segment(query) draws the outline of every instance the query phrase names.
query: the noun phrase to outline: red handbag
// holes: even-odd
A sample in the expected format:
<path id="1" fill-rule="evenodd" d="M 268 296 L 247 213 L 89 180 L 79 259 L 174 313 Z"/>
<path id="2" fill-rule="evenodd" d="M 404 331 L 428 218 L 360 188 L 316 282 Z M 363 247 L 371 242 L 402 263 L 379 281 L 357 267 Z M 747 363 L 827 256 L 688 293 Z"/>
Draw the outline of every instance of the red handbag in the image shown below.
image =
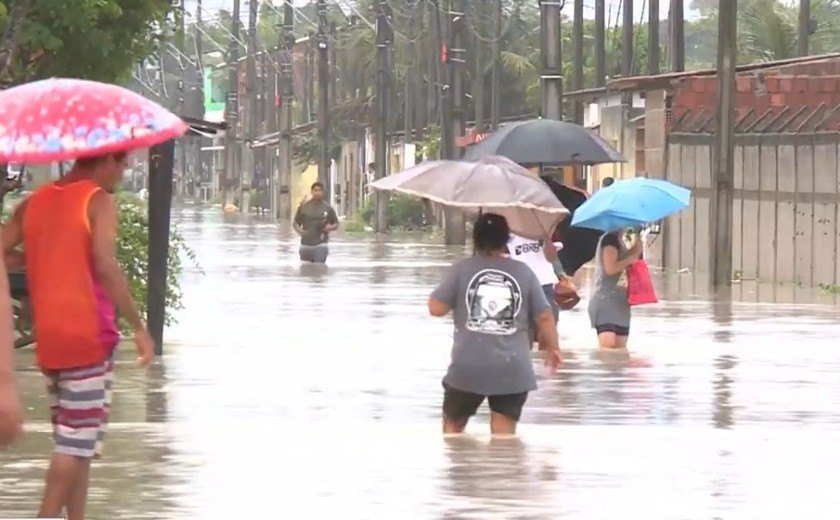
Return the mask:
<path id="1" fill-rule="evenodd" d="M 646 262 L 642 259 L 635 262 L 628 267 L 626 272 L 627 276 L 628 294 L 628 304 L 632 306 L 657 303 L 658 301 L 652 279 Z"/>

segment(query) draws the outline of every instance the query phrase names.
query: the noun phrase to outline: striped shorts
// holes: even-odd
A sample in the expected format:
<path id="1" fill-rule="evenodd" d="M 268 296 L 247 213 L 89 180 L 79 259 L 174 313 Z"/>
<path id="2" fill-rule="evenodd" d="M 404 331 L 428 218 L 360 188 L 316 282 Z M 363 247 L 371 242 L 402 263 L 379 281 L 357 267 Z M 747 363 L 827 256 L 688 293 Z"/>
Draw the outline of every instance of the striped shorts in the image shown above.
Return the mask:
<path id="1" fill-rule="evenodd" d="M 43 371 L 46 377 L 55 445 L 55 452 L 85 458 L 98 458 L 102 452 L 102 446 L 111 406 L 114 363 L 110 358 L 100 364 L 84 368 Z"/>

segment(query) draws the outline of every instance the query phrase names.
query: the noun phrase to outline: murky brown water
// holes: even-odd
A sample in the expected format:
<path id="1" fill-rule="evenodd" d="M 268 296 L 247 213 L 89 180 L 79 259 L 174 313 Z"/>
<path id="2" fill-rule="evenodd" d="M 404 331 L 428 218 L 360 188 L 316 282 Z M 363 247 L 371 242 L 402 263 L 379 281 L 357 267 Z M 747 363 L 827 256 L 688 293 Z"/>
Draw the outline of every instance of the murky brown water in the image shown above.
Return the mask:
<path id="1" fill-rule="evenodd" d="M 184 280 L 186 309 L 170 332 L 164 362 L 146 374 L 133 368 L 131 350 L 123 348 L 106 457 L 94 469 L 89 518 L 316 518 L 369 519 L 388 518 L 705 519 L 832 518 L 840 514 L 840 502 L 831 476 L 840 465 L 836 441 L 840 432 L 840 314 L 832 299 L 811 290 L 738 285 L 732 303 L 711 303 L 701 289 L 706 282 L 686 273 L 661 282 L 668 302 L 636 312 L 632 351 L 651 365 L 643 368 L 592 355 L 594 341 L 584 312 L 586 303 L 561 317 L 562 343 L 569 353 L 566 367 L 530 398 L 517 439 L 489 439 L 486 414 L 473 421 L 468 436 L 443 439 L 439 432 L 440 380 L 448 361 L 450 324 L 426 317 L 424 301 L 444 266 L 462 252 L 408 237 L 385 243 L 366 237 L 340 236 L 332 246 L 328 269 L 299 265 L 290 235 L 269 225 L 238 220 L 225 222 L 217 212 L 188 209 L 179 212 L 180 227 L 199 257 L 205 275 L 189 271 Z M 50 444 L 43 386 L 28 351 L 17 356 L 29 416 L 26 439 L 10 453 L 0 454 L 0 517 L 35 515 Z"/>

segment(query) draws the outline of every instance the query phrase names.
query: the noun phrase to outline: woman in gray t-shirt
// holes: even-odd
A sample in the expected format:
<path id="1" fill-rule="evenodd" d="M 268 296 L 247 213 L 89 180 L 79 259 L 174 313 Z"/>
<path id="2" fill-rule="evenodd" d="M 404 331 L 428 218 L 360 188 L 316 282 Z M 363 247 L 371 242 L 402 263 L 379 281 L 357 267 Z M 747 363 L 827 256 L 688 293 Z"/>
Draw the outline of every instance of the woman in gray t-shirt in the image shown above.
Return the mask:
<path id="1" fill-rule="evenodd" d="M 546 351 L 546 363 L 556 369 L 561 363 L 555 320 L 541 285 L 529 267 L 523 263 L 507 257 L 508 225 L 504 217 L 494 214 L 485 214 L 478 217 L 473 232 L 476 255 L 455 263 L 431 295 L 428 304 L 430 315 L 441 317 L 453 311 L 454 337 L 451 363 L 444 379 L 443 426 L 444 433 L 460 433 L 485 399 L 489 401 L 491 412 L 491 432 L 513 434 L 529 391 L 536 390 L 536 379 L 530 354 L 530 324 L 535 323 L 540 335 L 541 349 Z"/>
<path id="2" fill-rule="evenodd" d="M 589 306 L 589 314 L 592 328 L 596 330 L 600 347 L 605 349 L 626 348 L 629 335 L 631 313 L 626 285 L 621 279 L 628 267 L 642 256 L 642 244 L 639 239 L 629 249 L 623 244 L 623 230 L 603 235 L 598 243 L 595 259 L 595 274 Z"/>

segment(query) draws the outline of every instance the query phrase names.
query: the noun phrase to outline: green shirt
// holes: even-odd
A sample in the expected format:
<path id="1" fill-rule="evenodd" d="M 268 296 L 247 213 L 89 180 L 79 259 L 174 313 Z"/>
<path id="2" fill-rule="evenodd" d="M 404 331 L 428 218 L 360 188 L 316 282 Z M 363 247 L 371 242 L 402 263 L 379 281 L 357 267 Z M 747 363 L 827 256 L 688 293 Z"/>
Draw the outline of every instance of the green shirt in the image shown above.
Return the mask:
<path id="1" fill-rule="evenodd" d="M 295 216 L 294 222 L 302 229 L 301 238 L 301 244 L 312 246 L 328 242 L 328 233 L 324 231 L 325 225 L 334 225 L 338 223 L 337 216 L 333 208 L 323 201 L 309 200 L 300 205 Z"/>

